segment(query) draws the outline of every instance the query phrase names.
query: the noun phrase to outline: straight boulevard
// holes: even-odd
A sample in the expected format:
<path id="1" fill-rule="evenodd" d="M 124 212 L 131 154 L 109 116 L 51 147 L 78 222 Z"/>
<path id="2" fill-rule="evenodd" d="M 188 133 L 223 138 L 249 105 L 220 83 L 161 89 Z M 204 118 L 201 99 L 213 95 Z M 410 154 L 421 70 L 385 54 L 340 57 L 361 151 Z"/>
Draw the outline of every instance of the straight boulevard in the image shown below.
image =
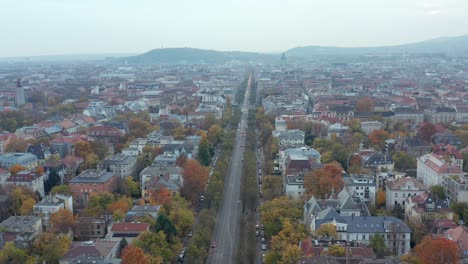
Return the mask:
<path id="1" fill-rule="evenodd" d="M 223 198 L 222 205 L 218 213 L 212 241 L 216 244 L 216 247 L 210 249 L 210 253 L 206 263 L 215 264 L 221 263 L 225 264 L 236 263 L 236 256 L 240 232 L 239 228 L 241 212 L 240 190 L 242 179 L 243 168 L 242 164 L 244 151 L 245 139 L 242 133 L 244 127 L 247 123 L 250 90 L 251 86 L 252 76 L 251 74 L 248 80 L 243 104 L 241 105 L 242 113 L 240 126 L 236 133 L 236 141 L 228 173 L 225 179 L 224 193 Z"/>

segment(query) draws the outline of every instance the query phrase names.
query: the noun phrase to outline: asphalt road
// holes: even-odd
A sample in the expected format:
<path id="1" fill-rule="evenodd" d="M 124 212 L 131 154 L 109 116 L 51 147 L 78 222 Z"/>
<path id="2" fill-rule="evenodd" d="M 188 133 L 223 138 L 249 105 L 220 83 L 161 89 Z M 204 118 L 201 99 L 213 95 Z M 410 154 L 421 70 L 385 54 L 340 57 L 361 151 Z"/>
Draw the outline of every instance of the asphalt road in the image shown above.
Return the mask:
<path id="1" fill-rule="evenodd" d="M 242 161 L 244 153 L 244 148 L 240 146 L 245 146 L 245 136 L 242 136 L 243 126 L 247 125 L 247 120 L 249 103 L 249 99 L 252 76 L 250 76 L 248 82 L 243 104 L 242 105 L 241 128 L 237 130 L 236 135 L 234 148 L 228 173 L 225 179 L 224 193 L 221 207 L 218 213 L 212 241 L 216 242 L 216 248 L 211 248 L 207 261 L 207 263 L 218 264 L 220 263 L 225 264 L 236 263 L 236 257 L 240 233 L 240 223 L 241 209 L 240 192 L 242 177 L 243 166 Z"/>

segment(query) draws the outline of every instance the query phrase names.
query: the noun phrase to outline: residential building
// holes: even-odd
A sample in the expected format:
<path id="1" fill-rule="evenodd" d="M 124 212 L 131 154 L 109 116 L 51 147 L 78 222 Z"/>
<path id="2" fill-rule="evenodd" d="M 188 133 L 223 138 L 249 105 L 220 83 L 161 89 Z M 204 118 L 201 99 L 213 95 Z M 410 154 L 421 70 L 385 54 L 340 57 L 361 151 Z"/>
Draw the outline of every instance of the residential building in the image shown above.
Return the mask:
<path id="1" fill-rule="evenodd" d="M 424 110 L 424 119 L 432 123 L 447 123 L 452 122 L 456 120 L 456 113 L 455 109 L 449 107 L 439 106 L 433 106 L 429 108 Z"/>
<path id="2" fill-rule="evenodd" d="M 445 192 L 446 195 L 449 200 L 453 202 L 464 202 L 468 201 L 468 179 L 465 175 L 461 177 L 459 176 L 451 176 L 445 177 L 444 183 L 443 184 Z"/>
<path id="3" fill-rule="evenodd" d="M 305 193 L 304 181 L 304 177 L 305 176 L 296 174 L 297 175 L 287 175 L 285 178 L 285 195 L 292 199 L 298 199 L 304 195 Z"/>
<path id="4" fill-rule="evenodd" d="M 462 225 L 458 225 L 460 226 L 454 227 L 444 232 L 444 237 L 452 241 L 457 245 L 460 259 L 465 263 L 468 258 L 468 227 Z"/>
<path id="5" fill-rule="evenodd" d="M 120 241 L 123 237 L 126 239 L 128 243 L 130 243 L 142 233 L 150 230 L 150 224 L 146 223 L 134 222 L 125 222 L 121 223 L 114 223 L 110 225 L 108 235 L 107 233 L 107 238 L 110 240 L 116 240 Z"/>
<path id="6" fill-rule="evenodd" d="M 45 193 L 44 192 L 44 175 L 40 175 L 34 172 L 28 171 L 20 171 L 19 173 L 13 174 L 6 180 L 6 185 L 11 184 L 16 186 L 20 186 L 28 188 L 34 192 L 36 192 L 42 197 L 44 197 Z"/>
<path id="7" fill-rule="evenodd" d="M 368 134 L 367 135 L 371 133 L 372 131 L 382 129 L 385 124 L 381 122 L 377 121 L 366 121 L 360 123 L 362 129 L 364 133 Z"/>
<path id="8" fill-rule="evenodd" d="M 311 230 L 312 232 L 316 230 L 323 224 L 335 224 L 339 239 L 342 240 L 369 245 L 371 240 L 374 235 L 381 235 L 385 241 L 387 248 L 394 254 L 400 256 L 410 252 L 411 229 L 402 221 L 396 217 L 388 216 L 341 216 L 333 208 L 328 208 L 328 209 L 319 213 L 311 219 Z"/>
<path id="9" fill-rule="evenodd" d="M 91 193 L 96 192 L 106 192 L 113 193 L 116 189 L 116 178 L 113 173 L 103 170 L 85 170 L 77 176 L 70 180 L 69 185 L 73 193 L 73 198 L 74 202 L 77 207 L 86 207 Z"/>
<path id="10" fill-rule="evenodd" d="M 179 193 L 180 189 L 183 185 L 183 178 L 182 174 L 183 170 L 180 166 L 151 166 L 144 169 L 140 174 L 140 181 L 141 187 L 142 197 L 150 197 L 150 191 L 161 188 L 165 188 L 169 190 L 172 195 Z"/>
<path id="11" fill-rule="evenodd" d="M 397 121 L 404 122 L 410 121 L 413 124 L 417 124 L 415 125 L 422 123 L 424 120 L 424 113 L 416 109 L 404 107 L 398 107 L 400 108 L 396 108 L 393 110 L 394 114 L 393 119 Z"/>
<path id="12" fill-rule="evenodd" d="M 431 152 L 431 145 L 428 143 L 417 137 L 407 137 L 400 141 L 399 140 L 396 147 L 398 152 L 399 151 L 403 151 L 410 155 L 411 156 L 416 158 L 429 153 Z"/>
<path id="13" fill-rule="evenodd" d="M 0 167 L 6 168 L 8 169 L 14 165 L 18 164 L 24 167 L 25 169 L 30 170 L 35 169 L 38 165 L 38 160 L 36 156 L 32 154 L 28 153 L 5 153 L 7 154 L 0 155 Z"/>
<path id="14" fill-rule="evenodd" d="M 367 207 L 364 202 L 363 203 L 359 197 L 352 197 L 344 187 L 343 189 L 337 196 L 333 191 L 328 198 L 324 199 L 318 199 L 313 196 L 306 201 L 304 205 L 304 222 L 307 226 L 311 224 L 311 219 L 313 219 L 315 215 L 317 215 L 328 208 L 332 208 L 338 213 L 343 216 L 369 216 L 370 214 Z"/>
<path id="15" fill-rule="evenodd" d="M 279 144 L 281 148 L 296 147 L 303 146 L 305 141 L 305 134 L 303 131 L 299 130 L 288 130 L 284 131 L 273 131 L 273 136 L 278 138 Z"/>
<path id="16" fill-rule="evenodd" d="M 387 182 L 386 187 L 386 209 L 389 210 L 393 209 L 397 204 L 401 206 L 401 208 L 405 208 L 405 204 L 407 201 L 408 197 L 415 196 L 425 193 L 429 189 L 423 184 L 414 178 L 408 177 L 403 177 L 392 181 Z"/>
<path id="17" fill-rule="evenodd" d="M 16 234 L 15 243 L 21 247 L 25 247 L 29 246 L 36 236 L 38 236 L 42 231 L 42 222 L 40 217 L 32 216 L 12 216 L 0 223 L 0 228 L 7 232 Z"/>
<path id="18" fill-rule="evenodd" d="M 358 197 L 367 204 L 374 204 L 376 195 L 376 182 L 373 176 L 367 175 L 345 175 L 343 178 L 344 183 L 344 187 L 352 197 Z"/>
<path id="19" fill-rule="evenodd" d="M 451 145 L 456 147 L 460 149 L 460 148 L 463 144 L 463 143 L 460 138 L 459 138 L 455 135 L 448 132 L 444 133 L 436 133 L 432 138 L 432 143 L 436 145 L 442 145 L 440 144 L 447 145 Z"/>
<path id="20" fill-rule="evenodd" d="M 464 174 L 462 170 L 456 165 L 452 165 L 450 162 L 446 161 L 444 157 L 433 153 L 432 153 L 421 156 L 417 160 L 417 179 L 421 181 L 425 185 L 429 187 L 436 185 L 442 185 L 446 177 L 455 175 L 461 178 Z"/>
<path id="21" fill-rule="evenodd" d="M 453 219 L 453 212 L 450 208 L 447 200 L 439 200 L 429 192 L 427 191 L 415 196 L 411 196 L 407 198 L 405 206 L 405 220 L 413 222 L 422 223 L 420 224 L 426 223 L 435 219 Z"/>
<path id="22" fill-rule="evenodd" d="M 93 257 L 103 259 L 116 259 L 120 242 L 121 241 L 99 240 L 92 241 L 81 241 L 73 242 L 69 251 L 59 260 L 59 264 L 67 264 L 78 263 L 74 260 L 84 257 Z"/>
<path id="23" fill-rule="evenodd" d="M 121 154 L 117 154 L 110 156 L 106 157 L 103 161 L 98 164 L 97 168 L 101 170 L 107 170 L 113 172 L 116 177 L 123 178 L 127 176 L 131 176 L 135 173 L 137 157 L 135 156 L 129 156 Z"/>
<path id="24" fill-rule="evenodd" d="M 374 153 L 364 158 L 363 159 L 365 167 L 372 168 L 378 171 L 390 171 L 394 170 L 394 163 L 391 157 L 385 153 L 384 154 L 380 153 Z"/>
<path id="25" fill-rule="evenodd" d="M 59 194 L 52 196 L 47 196 L 43 199 L 35 204 L 33 207 L 33 214 L 36 216 L 41 217 L 43 226 L 46 229 L 49 225 L 49 219 L 51 214 L 55 213 L 61 209 L 66 209 L 73 212 L 73 205 L 72 196 L 68 196 Z"/>
<path id="26" fill-rule="evenodd" d="M 80 240 L 88 240 L 92 239 L 103 238 L 106 236 L 108 220 L 104 217 L 87 217 L 81 216 L 76 220 L 75 227 L 75 237 Z"/>
<path id="27" fill-rule="evenodd" d="M 59 154 L 61 158 L 65 158 L 65 157 L 74 155 L 74 145 L 78 142 L 83 140 L 87 140 L 87 137 L 84 135 L 71 135 L 65 136 L 61 135 L 56 137 L 50 141 L 50 147 L 51 149 Z"/>
<path id="28" fill-rule="evenodd" d="M 133 222 L 140 217 L 149 216 L 153 218 L 153 219 L 157 219 L 160 208 L 160 206 L 142 205 L 135 205 L 134 207 L 127 212 L 125 220 L 127 222 Z"/>
<path id="29" fill-rule="evenodd" d="M 331 125 L 330 125 L 328 129 L 328 134 L 327 138 L 331 139 L 333 135 L 340 137 L 344 136 L 349 130 L 349 126 L 345 126 L 340 123 L 336 123 Z"/>

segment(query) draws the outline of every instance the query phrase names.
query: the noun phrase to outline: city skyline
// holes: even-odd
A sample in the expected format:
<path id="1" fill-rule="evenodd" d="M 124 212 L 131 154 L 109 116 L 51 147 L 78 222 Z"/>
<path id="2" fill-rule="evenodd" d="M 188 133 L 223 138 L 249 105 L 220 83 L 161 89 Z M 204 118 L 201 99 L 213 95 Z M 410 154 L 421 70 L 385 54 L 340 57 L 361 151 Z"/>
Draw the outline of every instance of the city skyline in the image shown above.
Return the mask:
<path id="1" fill-rule="evenodd" d="M 468 24 L 468 2 L 452 0 L 446 1 L 417 0 L 413 1 L 372 1 L 368 0 L 350 1 L 331 0 L 326 2 L 297 0 L 285 3 L 281 1 L 258 1 L 251 3 L 244 1 L 233 2 L 206 0 L 194 2 L 180 0 L 168 2 L 139 1 L 138 4 L 122 1 L 90 1 L 68 2 L 49 0 L 39 2 L 28 0 L 4 3 L 0 13 L 0 22 L 4 25 L 0 32 L 4 36 L 0 51 L 0 57 L 15 57 L 72 54 L 141 53 L 157 48 L 187 47 L 228 51 L 234 50 L 270 53 L 283 51 L 299 46 L 315 45 L 324 46 L 354 47 L 384 46 L 411 43 L 442 37 L 466 35 Z"/>

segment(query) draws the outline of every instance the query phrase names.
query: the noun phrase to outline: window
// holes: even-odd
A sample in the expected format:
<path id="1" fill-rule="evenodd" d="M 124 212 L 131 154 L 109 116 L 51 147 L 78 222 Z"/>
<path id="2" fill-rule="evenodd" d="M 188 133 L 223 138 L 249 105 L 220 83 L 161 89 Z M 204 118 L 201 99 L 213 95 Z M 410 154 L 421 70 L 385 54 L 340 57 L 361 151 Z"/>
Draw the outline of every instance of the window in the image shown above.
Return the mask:
<path id="1" fill-rule="evenodd" d="M 398 197 L 398 193 L 395 193 L 394 196 L 396 199 Z"/>

